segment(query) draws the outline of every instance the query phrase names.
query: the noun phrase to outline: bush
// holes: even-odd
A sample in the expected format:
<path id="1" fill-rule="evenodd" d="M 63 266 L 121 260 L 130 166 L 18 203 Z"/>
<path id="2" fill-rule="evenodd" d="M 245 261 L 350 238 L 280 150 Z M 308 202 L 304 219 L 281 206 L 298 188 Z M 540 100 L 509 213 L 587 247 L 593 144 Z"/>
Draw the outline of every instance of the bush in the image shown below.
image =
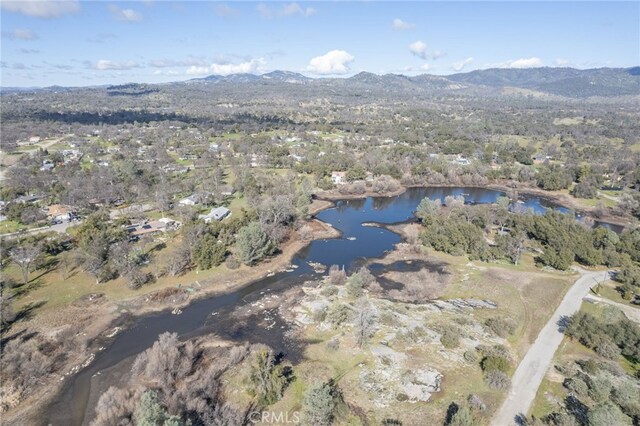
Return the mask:
<path id="1" fill-rule="evenodd" d="M 607 426 L 629 424 L 631 423 L 629 418 L 622 413 L 618 406 L 608 401 L 598 404 L 589 410 L 587 417 L 589 426 Z"/>
<path id="2" fill-rule="evenodd" d="M 516 329 L 516 324 L 511 320 L 507 318 L 499 317 L 494 317 L 486 320 L 485 325 L 494 333 L 500 337 L 505 338 L 514 333 Z"/>
<path id="3" fill-rule="evenodd" d="M 465 406 L 461 406 L 451 417 L 451 418 L 447 424 L 449 426 L 472 426 L 474 423 L 473 418 L 469 409 Z"/>
<path id="4" fill-rule="evenodd" d="M 507 373 L 510 367 L 510 361 L 500 356 L 486 356 L 481 362 L 481 367 L 485 372 L 498 371 L 505 373 Z"/>
<path id="5" fill-rule="evenodd" d="M 352 310 L 348 306 L 344 304 L 335 304 L 328 310 L 326 320 L 335 328 L 346 322 L 350 319 L 352 314 Z"/>
<path id="6" fill-rule="evenodd" d="M 596 376 L 589 376 L 587 382 L 588 388 L 588 394 L 590 398 L 597 402 L 603 402 L 608 401 L 611 394 L 612 388 L 611 380 L 604 374 L 600 374 Z"/>
<path id="7" fill-rule="evenodd" d="M 328 426 L 332 424 L 338 408 L 343 401 L 341 391 L 331 379 L 329 382 L 318 384 L 308 389 L 303 396 L 302 407 L 302 416 L 303 424 L 307 424 L 316 426 Z"/>
<path id="8" fill-rule="evenodd" d="M 346 281 L 346 272 L 340 268 L 336 265 L 332 265 L 329 269 L 328 274 L 329 283 L 335 286 L 343 285 Z"/>
<path id="9" fill-rule="evenodd" d="M 327 284 L 325 285 L 324 285 L 320 292 L 322 296 L 327 297 L 334 295 L 338 293 L 338 288 L 333 285 Z"/>
<path id="10" fill-rule="evenodd" d="M 337 351 L 338 350 L 340 345 L 339 340 L 337 337 L 338 336 L 335 336 L 328 341 L 327 340 L 326 347 L 329 349 L 333 351 Z"/>
<path id="11" fill-rule="evenodd" d="M 134 417 L 137 425 L 144 426 L 152 426 L 164 424 L 168 417 L 166 410 L 159 402 L 157 392 L 151 390 L 147 390 L 142 395 L 139 400 L 134 413 Z"/>
<path id="12" fill-rule="evenodd" d="M 485 411 L 487 407 L 486 406 L 486 405 L 479 396 L 475 394 L 471 394 L 468 398 L 468 403 L 471 408 L 472 409 L 478 411 Z"/>
<path id="13" fill-rule="evenodd" d="M 501 371 L 494 370 L 486 373 L 484 377 L 485 383 L 491 388 L 495 390 L 505 390 L 509 389 L 511 384 L 510 379 L 505 373 Z"/>
<path id="14" fill-rule="evenodd" d="M 456 326 L 448 325 L 442 330 L 442 334 L 440 340 L 445 348 L 450 349 L 457 348 L 459 345 L 460 335 L 460 331 Z"/>
<path id="15" fill-rule="evenodd" d="M 315 323 L 316 322 L 320 323 L 324 321 L 326 321 L 325 320 L 327 316 L 327 307 L 322 307 L 324 308 L 320 309 L 314 311 L 312 316 Z"/>
<path id="16" fill-rule="evenodd" d="M 225 261 L 225 265 L 228 269 L 233 270 L 238 269 L 241 265 L 240 261 L 238 260 L 236 256 L 232 255 L 227 257 Z"/>
<path id="17" fill-rule="evenodd" d="M 589 388 L 586 382 L 579 377 L 574 377 L 564 380 L 563 384 L 566 388 L 575 394 L 580 397 L 584 397 L 588 395 Z"/>
<path id="18" fill-rule="evenodd" d="M 363 281 L 362 277 L 358 274 L 354 274 L 347 280 L 346 289 L 347 287 L 347 292 L 350 297 L 358 298 L 363 295 Z"/>

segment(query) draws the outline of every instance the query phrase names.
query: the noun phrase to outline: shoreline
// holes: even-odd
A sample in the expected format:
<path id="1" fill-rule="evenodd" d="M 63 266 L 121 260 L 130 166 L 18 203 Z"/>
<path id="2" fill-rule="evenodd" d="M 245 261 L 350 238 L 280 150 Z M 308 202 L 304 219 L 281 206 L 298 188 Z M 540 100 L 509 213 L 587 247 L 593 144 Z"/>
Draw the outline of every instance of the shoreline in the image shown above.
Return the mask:
<path id="1" fill-rule="evenodd" d="M 254 267 L 244 267 L 229 271 L 223 276 L 212 277 L 200 282 L 201 286 L 197 292 L 191 293 L 185 300 L 175 303 L 169 301 L 149 302 L 150 297 L 170 287 L 165 287 L 156 291 L 126 299 L 111 301 L 98 306 L 86 320 L 95 319 L 94 330 L 85 330 L 85 337 L 82 343 L 86 344 L 86 351 L 77 354 L 59 371 L 53 374 L 42 388 L 26 398 L 17 405 L 2 413 L 3 424 L 20 424 L 25 421 L 34 424 L 41 424 L 45 412 L 67 386 L 70 379 L 81 370 L 74 371 L 82 364 L 82 370 L 90 365 L 94 356 L 108 346 L 119 333 L 144 316 L 160 313 L 174 309 L 182 309 L 199 300 L 224 296 L 248 286 L 272 273 L 287 267 L 296 254 L 316 240 L 337 238 L 341 235 L 339 231 L 313 216 L 324 210 L 333 207 L 334 203 L 327 200 L 314 200 L 309 210 L 309 219 L 305 220 L 305 224 L 315 227 L 312 238 L 305 240 L 298 239 L 297 231 L 292 231 L 292 239 L 286 242 L 279 253 Z M 73 306 L 69 305 L 63 309 L 72 312 Z M 26 322 L 21 330 L 32 328 Z M 36 328 L 48 327 L 41 322 Z"/>
<path id="2" fill-rule="evenodd" d="M 606 211 L 601 215 L 595 215 L 596 207 L 591 207 L 579 205 L 575 198 L 563 193 L 552 193 L 536 187 L 517 185 L 515 187 L 509 186 L 507 182 L 496 182 L 483 185 L 448 184 L 426 185 L 421 184 L 411 185 L 402 185 L 401 188 L 395 191 L 384 193 L 379 193 L 368 191 L 362 194 L 340 194 L 333 191 L 323 191 L 317 195 L 317 200 L 324 200 L 334 202 L 341 200 L 363 199 L 370 197 L 394 197 L 402 194 L 411 188 L 443 188 L 460 187 L 484 189 L 499 191 L 507 193 L 512 192 L 539 197 L 565 208 L 572 210 L 582 216 L 588 217 L 594 220 L 600 221 L 620 226 L 626 227 L 632 224 L 631 219 L 622 216 L 618 216 Z"/>
<path id="3" fill-rule="evenodd" d="M 253 268 L 242 267 L 202 281 L 199 291 L 189 294 L 187 298 L 177 303 L 168 301 L 148 302 L 150 297 L 170 287 L 165 287 L 150 293 L 116 301 L 108 301 L 100 306 L 87 319 L 99 319 L 91 331 L 86 330 L 86 352 L 79 354 L 61 371 L 52 375 L 44 390 L 27 397 L 23 403 L 2 413 L 8 424 L 15 423 L 25 419 L 33 420 L 41 418 L 42 414 L 68 384 L 68 380 L 78 372 L 69 373 L 80 364 L 89 365 L 85 361 L 111 343 L 117 333 L 126 328 L 143 316 L 173 309 L 181 309 L 198 300 L 223 296 L 238 290 L 288 266 L 295 255 L 315 240 L 337 238 L 342 234 L 331 226 L 314 217 L 317 213 L 334 206 L 336 200 L 360 199 L 371 197 L 395 197 L 414 187 L 457 187 L 465 185 L 419 185 L 401 186 L 398 190 L 384 194 L 369 192 L 362 194 L 343 195 L 330 192 L 318 194 L 309 207 L 309 217 L 303 224 L 315 227 L 312 238 L 305 240 L 297 239 L 297 231 L 292 231 L 292 239 L 285 244 L 279 254 Z M 587 213 L 588 217 L 596 218 L 592 213 L 592 209 L 576 208 L 572 199 L 564 194 L 553 194 L 537 188 L 527 187 L 512 187 L 499 183 L 483 185 L 469 185 L 465 187 L 518 193 L 538 196 L 580 213 Z M 631 222 L 622 218 L 607 214 L 596 219 L 627 227 Z M 390 231 L 405 236 L 395 230 L 384 227 Z M 109 332 L 120 328 L 115 334 Z M 32 404 L 23 404 L 31 400 Z M 65 310 L 71 310 L 69 305 Z"/>

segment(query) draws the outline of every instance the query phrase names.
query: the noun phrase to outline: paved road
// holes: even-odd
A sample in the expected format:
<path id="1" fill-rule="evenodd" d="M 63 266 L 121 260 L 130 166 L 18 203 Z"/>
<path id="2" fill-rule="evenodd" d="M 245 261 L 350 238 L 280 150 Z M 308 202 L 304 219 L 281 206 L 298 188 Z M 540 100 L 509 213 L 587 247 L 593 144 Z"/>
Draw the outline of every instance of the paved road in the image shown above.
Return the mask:
<path id="1" fill-rule="evenodd" d="M 516 424 L 516 417 L 527 414 L 534 400 L 540 385 L 564 336 L 559 325 L 563 319 L 573 314 L 579 310 L 583 299 L 589 292 L 590 288 L 608 277 L 608 272 L 589 272 L 581 269 L 577 269 L 581 276 L 571 287 L 552 316 L 542 330 L 520 363 L 512 379 L 512 386 L 508 396 L 492 421 L 492 425 L 499 426 L 510 426 Z"/>
<path id="2" fill-rule="evenodd" d="M 38 228 L 22 231 L 24 232 L 17 232 L 6 234 L 0 235 L 1 238 L 13 239 L 14 238 L 29 235 L 34 235 L 42 233 L 51 232 L 57 232 L 62 234 L 66 233 L 67 229 L 71 226 L 77 225 L 81 223 L 81 221 L 70 222 L 65 220 L 63 223 L 44 227 L 42 228 Z"/>
<path id="3" fill-rule="evenodd" d="M 588 294 L 584 299 L 590 301 L 596 302 L 596 303 L 600 302 L 608 304 L 614 306 L 622 311 L 628 319 L 635 322 L 640 323 L 640 308 L 635 308 L 631 306 L 620 303 L 604 298 L 592 294 Z"/>

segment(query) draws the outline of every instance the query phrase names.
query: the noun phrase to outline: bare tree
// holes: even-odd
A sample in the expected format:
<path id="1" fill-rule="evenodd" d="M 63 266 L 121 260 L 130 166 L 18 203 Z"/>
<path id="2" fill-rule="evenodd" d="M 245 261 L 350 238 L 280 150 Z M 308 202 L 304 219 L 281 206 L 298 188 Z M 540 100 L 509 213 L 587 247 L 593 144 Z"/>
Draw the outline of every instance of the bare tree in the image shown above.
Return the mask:
<path id="1" fill-rule="evenodd" d="M 361 347 L 368 342 L 375 329 L 375 325 L 376 311 L 373 305 L 366 298 L 361 298 L 356 303 L 355 325 L 356 341 L 359 347 Z"/>
<path id="2" fill-rule="evenodd" d="M 16 247 L 9 252 L 9 255 L 14 263 L 20 268 L 24 284 L 28 283 L 31 267 L 36 264 L 42 254 L 42 250 L 40 245 L 30 245 L 28 246 Z"/>

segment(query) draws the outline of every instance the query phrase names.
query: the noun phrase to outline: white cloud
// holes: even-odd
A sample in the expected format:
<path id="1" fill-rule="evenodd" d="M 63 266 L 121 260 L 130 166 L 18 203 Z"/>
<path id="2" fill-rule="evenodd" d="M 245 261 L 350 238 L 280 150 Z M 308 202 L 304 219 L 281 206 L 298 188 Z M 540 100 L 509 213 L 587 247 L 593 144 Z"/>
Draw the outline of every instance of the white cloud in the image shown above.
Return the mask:
<path id="1" fill-rule="evenodd" d="M 426 53 L 427 46 L 424 42 L 419 40 L 419 41 L 414 42 L 409 45 L 409 49 L 411 53 L 423 59 L 427 59 L 427 51 Z"/>
<path id="2" fill-rule="evenodd" d="M 180 72 L 175 70 L 169 70 L 165 71 L 159 70 L 155 70 L 153 74 L 154 75 L 158 75 L 175 76 L 180 75 Z"/>
<path id="3" fill-rule="evenodd" d="M 431 59 L 436 60 L 445 56 L 446 56 L 446 52 L 438 51 L 440 50 L 436 50 L 431 53 L 430 54 Z"/>
<path id="4" fill-rule="evenodd" d="M 178 60 L 170 59 L 166 58 L 156 59 L 149 61 L 148 66 L 155 68 L 180 67 L 179 66 L 206 66 L 209 64 L 204 59 L 190 56 L 185 59 Z"/>
<path id="5" fill-rule="evenodd" d="M 215 8 L 215 12 L 218 16 L 225 17 L 234 16 L 239 14 L 239 10 L 231 7 L 225 4 L 217 4 Z"/>
<path id="6" fill-rule="evenodd" d="M 265 4 L 261 3 L 256 6 L 256 9 L 261 16 L 265 18 L 271 18 L 273 15 L 273 13 L 269 7 Z"/>
<path id="7" fill-rule="evenodd" d="M 129 70 L 134 68 L 138 68 L 140 66 L 137 62 L 133 61 L 121 62 L 115 62 L 110 60 L 106 60 L 102 59 L 93 64 L 92 67 L 97 70 Z"/>
<path id="8" fill-rule="evenodd" d="M 561 67 L 565 67 L 570 65 L 570 61 L 562 58 L 559 58 L 554 61 L 555 65 Z"/>
<path id="9" fill-rule="evenodd" d="M 543 62 L 539 58 L 535 57 L 529 58 L 523 58 L 508 62 L 505 66 L 505 68 L 526 68 L 539 67 L 543 66 Z"/>
<path id="10" fill-rule="evenodd" d="M 142 15 L 132 9 L 122 9 L 115 5 L 109 5 L 109 9 L 113 16 L 117 19 L 123 21 L 132 22 L 136 22 L 142 20 Z"/>
<path id="11" fill-rule="evenodd" d="M 488 68 L 509 68 L 520 69 L 525 68 L 540 67 L 544 66 L 542 60 L 536 57 L 529 58 L 522 58 L 514 60 L 510 60 L 503 62 L 489 65 Z"/>
<path id="12" fill-rule="evenodd" d="M 317 12 L 314 8 L 308 7 L 305 8 L 300 6 L 299 4 L 294 2 L 295 3 L 285 4 L 280 13 L 283 16 L 291 16 L 298 15 L 306 17 L 312 16 Z"/>
<path id="13" fill-rule="evenodd" d="M 37 34 L 30 30 L 26 29 L 15 29 L 11 31 L 2 32 L 2 36 L 9 39 L 13 40 L 17 39 L 26 41 L 35 40 L 39 38 Z"/>
<path id="14" fill-rule="evenodd" d="M 307 71 L 317 74 L 345 74 L 350 71 L 349 64 L 356 58 L 344 50 L 332 50 L 324 55 L 312 58 L 307 67 Z"/>
<path id="15" fill-rule="evenodd" d="M 239 73 L 254 73 L 263 71 L 266 62 L 263 58 L 260 58 L 236 64 L 232 63 L 214 63 L 207 66 L 193 65 L 187 69 L 186 73 L 189 75 L 206 75 L 210 74 L 221 75 L 227 75 Z"/>
<path id="16" fill-rule="evenodd" d="M 421 65 L 420 69 L 424 71 L 429 71 L 430 67 L 430 65 L 426 63 L 422 65 Z"/>
<path id="17" fill-rule="evenodd" d="M 460 71 L 473 61 L 473 60 L 472 56 L 461 61 L 453 63 L 452 66 L 453 70 L 458 71 Z"/>
<path id="18" fill-rule="evenodd" d="M 415 24 L 410 23 L 403 20 L 399 18 L 395 18 L 392 22 L 392 28 L 399 31 L 408 30 L 415 28 Z"/>
<path id="19" fill-rule="evenodd" d="M 80 4 L 78 0 L 52 1 L 44 1 L 22 0 L 20 1 L 4 1 L 0 2 L 0 7 L 4 10 L 14 12 L 33 17 L 49 19 L 52 18 L 56 18 L 68 14 L 78 13 L 80 9 Z"/>

